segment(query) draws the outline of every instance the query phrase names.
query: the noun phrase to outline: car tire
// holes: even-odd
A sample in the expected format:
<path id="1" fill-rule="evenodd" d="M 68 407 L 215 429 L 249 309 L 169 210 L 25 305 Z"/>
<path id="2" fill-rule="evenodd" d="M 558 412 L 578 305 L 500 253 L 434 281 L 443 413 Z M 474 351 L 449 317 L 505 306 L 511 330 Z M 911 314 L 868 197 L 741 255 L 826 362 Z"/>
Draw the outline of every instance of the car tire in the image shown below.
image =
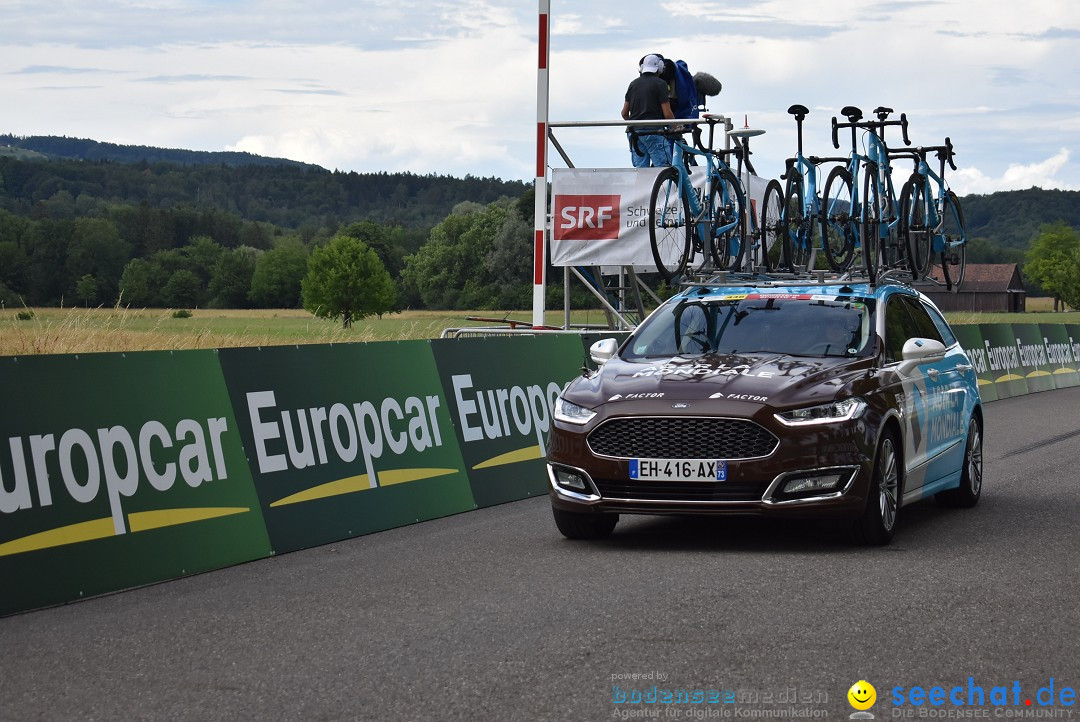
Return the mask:
<path id="1" fill-rule="evenodd" d="M 981 496 L 983 473 L 982 440 L 982 432 L 979 420 L 973 416 L 969 422 L 967 438 L 965 447 L 963 468 L 959 487 L 935 494 L 935 501 L 944 507 L 961 508 L 971 508 L 977 504 Z"/>
<path id="2" fill-rule="evenodd" d="M 852 536 L 858 544 L 878 546 L 885 545 L 892 540 L 900 507 L 901 477 L 901 461 L 898 442 L 893 432 L 885 432 L 880 439 L 875 456 L 870 484 L 867 494 L 866 507 L 861 516 L 854 521 L 852 528 Z"/>
<path id="3" fill-rule="evenodd" d="M 567 539 L 599 539 L 607 537 L 611 534 L 619 519 L 619 514 L 580 513 L 567 511 L 552 507 L 553 516 L 558 529 Z"/>

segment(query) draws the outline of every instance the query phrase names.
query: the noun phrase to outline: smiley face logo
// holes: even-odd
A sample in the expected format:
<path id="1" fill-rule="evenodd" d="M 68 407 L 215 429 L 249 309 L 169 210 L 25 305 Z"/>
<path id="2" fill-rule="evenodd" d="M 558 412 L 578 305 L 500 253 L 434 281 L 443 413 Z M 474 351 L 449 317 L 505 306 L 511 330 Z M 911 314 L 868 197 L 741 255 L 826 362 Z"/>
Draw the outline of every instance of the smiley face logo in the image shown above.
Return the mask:
<path id="1" fill-rule="evenodd" d="M 863 711 L 868 709 L 873 706 L 876 701 L 876 691 L 874 687 L 864 680 L 860 680 L 849 689 L 847 696 L 851 706 L 857 710 Z"/>

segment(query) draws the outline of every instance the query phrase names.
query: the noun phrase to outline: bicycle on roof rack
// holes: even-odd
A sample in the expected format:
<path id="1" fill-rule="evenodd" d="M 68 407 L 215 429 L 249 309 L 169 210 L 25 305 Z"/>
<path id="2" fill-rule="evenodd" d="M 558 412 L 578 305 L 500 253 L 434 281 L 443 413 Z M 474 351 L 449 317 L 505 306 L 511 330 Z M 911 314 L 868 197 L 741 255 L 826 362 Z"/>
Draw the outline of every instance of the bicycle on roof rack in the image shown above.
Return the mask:
<path id="1" fill-rule="evenodd" d="M 744 166 L 747 172 L 746 183 L 743 189 L 747 204 L 746 212 L 742 214 L 742 223 L 738 226 L 744 251 L 740 270 L 751 273 L 771 271 L 775 265 L 769 257 L 769 248 L 779 245 L 779 225 L 775 223 L 768 227 L 765 222 L 764 203 L 762 209 L 762 221 L 758 222 L 758 217 L 750 191 L 751 184 L 750 175 L 755 172 L 749 157 L 752 153 L 750 149 L 750 138 L 764 133 L 764 130 L 746 127 L 727 130 L 728 135 L 735 143 L 734 152 L 738 162 L 736 176 L 742 183 Z M 779 194 L 779 184 L 775 181 L 770 181 L 777 186 L 775 193 Z"/>
<path id="2" fill-rule="evenodd" d="M 702 144 L 700 127 L 636 132 L 636 134 L 655 133 L 673 139 L 672 166 L 664 169 L 657 175 L 650 197 L 649 216 L 649 231 L 651 247 L 657 269 L 667 282 L 683 277 L 689 268 L 698 274 L 717 269 L 740 269 L 746 248 L 740 229 L 745 211 L 745 195 L 738 179 L 724 158 L 733 152 L 712 149 L 714 126 L 724 118 L 704 114 L 710 130 L 708 147 Z M 692 170 L 697 158 L 704 158 L 705 187 L 700 197 L 693 183 Z M 682 136 L 687 132 L 693 133 L 693 144 L 688 144 Z"/>
<path id="3" fill-rule="evenodd" d="M 770 217 L 779 222 L 779 235 L 781 239 L 782 263 L 788 271 L 813 270 L 817 263 L 817 251 L 822 248 L 824 230 L 819 230 L 821 215 L 821 202 L 818 192 L 818 168 L 824 162 L 845 160 L 841 158 L 806 157 L 803 152 L 803 121 L 809 112 L 805 106 L 796 104 L 789 107 L 787 112 L 794 116 L 797 126 L 797 151 L 795 157 L 786 159 L 786 168 L 782 177 L 787 180 L 781 194 L 779 182 L 771 189 L 766 190 L 763 227 L 770 228 Z M 844 271 L 850 264 L 850 259 L 840 259 L 826 252 L 827 265 L 834 271 Z M 778 212 L 773 206 L 779 202 Z"/>
<path id="4" fill-rule="evenodd" d="M 864 270 L 872 282 L 879 272 L 909 272 L 906 249 L 899 239 L 899 213 L 890 160 L 890 150 L 885 141 L 885 127 L 893 125 L 901 126 L 904 145 L 910 145 L 906 114 L 901 114 L 899 120 L 887 120 L 894 110 L 880 106 L 873 111 L 877 120 L 862 120 L 862 111 L 855 106 L 845 106 L 841 112 L 849 120 L 842 122 L 832 117 L 832 141 L 835 148 L 840 148 L 838 129 L 852 128 L 852 147 L 845 166 L 832 171 L 826 183 L 824 200 L 822 204 L 822 225 L 827 255 L 839 254 L 841 258 L 860 252 Z M 862 129 L 865 153 L 859 153 L 858 132 Z"/>
<path id="5" fill-rule="evenodd" d="M 896 157 L 911 157 L 914 163 L 913 173 L 902 188 L 900 199 L 900 234 L 905 241 L 914 281 L 924 277 L 932 281 L 931 271 L 936 257 L 940 264 L 946 289 L 955 292 L 963 282 L 966 268 L 966 234 L 963 216 L 958 198 L 945 181 L 946 164 L 956 171 L 953 159 L 955 154 L 950 138 L 946 137 L 944 145 L 901 150 L 896 152 Z M 927 164 L 927 154 L 934 152 L 939 162 L 939 170 L 936 174 Z"/>

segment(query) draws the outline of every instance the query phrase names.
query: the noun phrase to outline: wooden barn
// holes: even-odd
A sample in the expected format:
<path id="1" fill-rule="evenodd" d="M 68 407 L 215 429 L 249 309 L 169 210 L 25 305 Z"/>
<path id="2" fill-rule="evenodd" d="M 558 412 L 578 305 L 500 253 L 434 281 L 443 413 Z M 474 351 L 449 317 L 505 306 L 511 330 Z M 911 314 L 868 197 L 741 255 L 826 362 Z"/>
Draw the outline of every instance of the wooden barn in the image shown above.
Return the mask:
<path id="1" fill-rule="evenodd" d="M 1018 268 L 1016 263 L 1000 264 L 967 264 L 963 286 L 955 293 L 946 292 L 943 285 L 920 285 L 920 290 L 927 294 L 942 311 L 1023 313 L 1026 307 L 1026 294 Z M 940 268 L 935 265 L 932 276 L 939 281 L 943 281 Z"/>

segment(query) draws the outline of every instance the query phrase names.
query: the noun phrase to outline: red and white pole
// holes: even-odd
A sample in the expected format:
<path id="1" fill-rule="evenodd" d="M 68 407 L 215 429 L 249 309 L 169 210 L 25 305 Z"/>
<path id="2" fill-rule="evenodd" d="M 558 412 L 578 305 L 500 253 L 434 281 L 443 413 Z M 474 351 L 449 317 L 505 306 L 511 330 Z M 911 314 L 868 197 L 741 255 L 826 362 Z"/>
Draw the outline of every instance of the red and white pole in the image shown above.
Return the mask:
<path id="1" fill-rule="evenodd" d="M 547 172 L 548 101 L 549 91 L 548 66 L 550 46 L 549 22 L 550 10 L 550 0 L 539 0 L 539 10 L 537 98 L 536 171 L 535 185 L 534 234 L 533 319 L 533 328 L 545 326 L 546 244 L 546 223 L 548 196 L 546 176 Z"/>

